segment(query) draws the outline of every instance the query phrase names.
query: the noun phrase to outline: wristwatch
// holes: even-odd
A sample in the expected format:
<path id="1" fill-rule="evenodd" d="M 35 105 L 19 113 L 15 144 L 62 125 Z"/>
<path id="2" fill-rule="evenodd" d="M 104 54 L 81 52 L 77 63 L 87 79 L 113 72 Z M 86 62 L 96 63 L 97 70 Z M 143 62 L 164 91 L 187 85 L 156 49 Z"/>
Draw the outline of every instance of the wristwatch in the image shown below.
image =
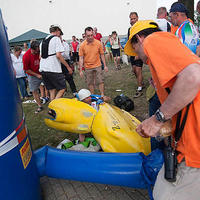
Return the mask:
<path id="1" fill-rule="evenodd" d="M 163 123 L 169 120 L 166 120 L 164 115 L 160 110 L 159 108 L 155 113 L 156 120 L 160 121 L 158 122 L 163 122 Z"/>

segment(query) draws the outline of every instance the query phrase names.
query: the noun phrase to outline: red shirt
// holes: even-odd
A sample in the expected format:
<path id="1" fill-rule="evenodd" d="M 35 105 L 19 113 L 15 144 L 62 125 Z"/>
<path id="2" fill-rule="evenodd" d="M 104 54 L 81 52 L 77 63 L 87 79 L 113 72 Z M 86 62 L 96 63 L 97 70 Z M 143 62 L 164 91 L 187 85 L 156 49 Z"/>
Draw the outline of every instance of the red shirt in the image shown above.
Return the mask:
<path id="1" fill-rule="evenodd" d="M 39 66 L 40 62 L 39 54 L 33 54 L 31 53 L 31 49 L 30 49 L 24 54 L 23 59 L 23 67 L 25 71 L 30 70 L 31 70 L 36 73 L 39 74 L 40 74 L 39 70 Z M 30 75 L 32 74 L 26 73 Z"/>
<path id="2" fill-rule="evenodd" d="M 94 38 L 100 41 L 101 41 L 102 35 L 100 33 L 96 33 L 96 35 L 94 35 Z"/>
<path id="3" fill-rule="evenodd" d="M 77 41 L 75 42 L 72 41 L 71 44 L 72 44 L 73 52 L 77 52 L 77 48 L 79 44 Z"/>

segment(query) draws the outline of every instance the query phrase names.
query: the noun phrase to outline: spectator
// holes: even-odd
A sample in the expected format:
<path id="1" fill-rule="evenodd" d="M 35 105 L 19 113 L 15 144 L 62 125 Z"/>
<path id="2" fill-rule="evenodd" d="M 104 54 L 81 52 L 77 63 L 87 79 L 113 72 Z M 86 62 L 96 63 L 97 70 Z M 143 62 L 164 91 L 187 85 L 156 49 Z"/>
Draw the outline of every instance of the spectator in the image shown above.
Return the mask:
<path id="1" fill-rule="evenodd" d="M 79 50 L 79 43 L 74 35 L 73 37 L 72 35 L 71 50 L 71 56 L 73 61 L 75 65 L 75 71 L 77 67 L 78 66 L 79 58 L 78 52 Z"/>
<path id="2" fill-rule="evenodd" d="M 111 62 L 112 62 L 112 53 L 110 41 L 111 35 L 109 35 L 108 38 L 105 43 L 106 53 L 106 55 L 105 56 L 108 63 Z"/>
<path id="3" fill-rule="evenodd" d="M 69 74 L 69 73 L 66 67 L 61 63 L 62 71 L 65 76 L 65 78 L 67 81 L 74 96 L 76 95 L 77 91 L 76 86 L 73 79 L 73 74 Z M 62 54 L 63 57 L 68 64 L 72 69 L 72 71 L 74 67 L 70 59 L 70 48 L 68 44 L 65 40 L 62 39 L 62 36 L 60 36 L 61 41 L 64 48 L 64 52 Z"/>
<path id="4" fill-rule="evenodd" d="M 86 38 L 85 35 L 85 33 L 82 34 L 82 35 L 83 42 Z"/>
<path id="5" fill-rule="evenodd" d="M 107 73 L 108 69 L 105 62 L 104 52 L 101 43 L 97 40 L 94 39 L 93 34 L 93 30 L 90 26 L 85 29 L 86 40 L 81 44 L 79 51 L 79 60 L 80 58 L 79 64 L 80 72 L 80 76 L 83 77 L 83 72 L 82 70 L 83 66 L 85 67 L 86 81 L 89 89 L 92 94 L 94 94 L 95 83 L 99 84 L 99 89 L 102 96 L 104 95 L 104 85 L 103 72 L 101 67 L 101 63 L 100 56 L 105 66 L 105 70 Z"/>
<path id="6" fill-rule="evenodd" d="M 95 26 L 93 30 L 93 35 L 95 39 L 99 40 L 101 42 L 102 35 L 100 35 L 102 34 L 97 32 L 97 28 Z"/>
<path id="7" fill-rule="evenodd" d="M 98 28 L 94 27 L 93 32 L 93 37 L 101 42 L 103 49 L 104 51 L 104 45 L 102 41 L 101 40 L 102 37 L 101 33 L 99 33 L 98 34 L 97 29 Z M 104 64 L 101 58 L 102 71 L 103 69 L 104 71 Z"/>
<path id="8" fill-rule="evenodd" d="M 24 55 L 29 48 L 28 49 L 28 44 L 26 43 L 23 44 L 23 49 L 22 54 Z"/>
<path id="9" fill-rule="evenodd" d="M 167 10 L 166 7 L 160 7 L 159 9 L 158 7 L 157 16 L 156 22 L 158 23 L 159 27 L 162 31 L 169 32 L 171 32 L 171 25 L 169 21 L 168 20 Z"/>
<path id="10" fill-rule="evenodd" d="M 141 59 L 137 59 L 139 58 L 136 56 L 132 56 L 131 55 L 130 60 L 132 67 L 133 73 L 135 74 L 137 81 L 137 87 L 136 92 L 134 96 L 134 98 L 140 97 L 143 93 L 142 92 L 143 86 L 142 88 L 143 82 L 142 69 L 143 63 Z M 130 23 L 132 27 L 138 20 L 138 16 L 137 12 L 131 12 L 129 16 L 130 20 Z M 130 27 L 128 30 L 128 37 L 129 39 L 130 31 Z"/>
<path id="11" fill-rule="evenodd" d="M 199 129 L 200 131 L 200 115 L 199 111 L 200 107 L 200 75 L 200 59 L 181 43 L 179 39 L 170 33 L 160 31 L 157 24 L 153 21 L 149 20 L 142 20 L 144 21 L 139 21 L 130 29 L 130 36 L 125 48 L 126 55 L 138 55 L 145 63 L 149 65 L 159 98 L 161 102 L 161 106 L 156 112 L 156 114 L 142 122 L 136 129 L 139 134 L 144 137 L 154 137 L 159 135 L 159 131 L 165 121 L 172 120 L 173 128 L 173 135 L 176 126 L 176 133 L 182 130 L 182 134 L 178 142 L 173 140 L 174 147 L 177 153 L 178 151 L 177 159 L 178 163 L 177 170 L 177 177 L 175 182 L 169 182 L 164 177 L 164 165 L 158 175 L 154 188 L 153 195 L 155 200 L 177 199 L 186 200 L 190 199 L 194 200 L 198 200 L 200 195 L 199 185 L 200 183 L 200 150 L 197 148 L 200 144 Z M 178 124 L 177 113 L 178 113 L 182 113 L 182 117 L 178 114 L 180 119 L 180 124 Z M 186 123 L 182 119 L 186 117 L 187 118 Z M 188 110 L 188 116 L 186 114 Z"/>
<path id="12" fill-rule="evenodd" d="M 120 48 L 122 48 L 120 42 L 119 38 L 116 31 L 113 31 L 110 39 L 110 43 L 113 56 L 114 60 L 115 68 L 116 70 L 120 70 L 121 69 L 120 62 Z"/>
<path id="13" fill-rule="evenodd" d="M 200 1 L 199 0 L 196 7 L 196 11 L 198 12 L 199 15 L 200 13 Z"/>
<path id="14" fill-rule="evenodd" d="M 64 34 L 63 33 L 60 27 L 56 25 L 51 25 L 49 31 L 50 29 L 50 35 L 45 38 L 46 42 L 48 38 L 50 39 L 48 45 L 46 45 L 46 49 L 44 45 L 42 48 L 43 43 L 45 46 L 45 41 L 42 42 L 41 47 L 41 52 L 40 69 L 44 83 L 50 94 L 50 100 L 52 100 L 56 98 L 59 98 L 63 96 L 66 89 L 66 83 L 64 74 L 62 73 L 61 64 L 62 63 L 68 70 L 70 75 L 71 73 L 72 75 L 72 70 L 64 59 L 61 53 L 64 52 L 64 48 L 59 37 Z M 42 55 L 46 54 L 47 52 L 47 57 Z"/>
<path id="15" fill-rule="evenodd" d="M 23 63 L 22 59 L 23 55 L 21 54 L 22 50 L 21 47 L 17 46 L 15 46 L 14 49 L 14 54 L 11 54 L 11 57 L 14 69 L 16 73 L 16 78 L 18 86 L 19 87 L 22 98 L 22 99 L 26 99 L 28 96 L 28 94 L 26 88 L 26 77 L 23 67 Z"/>
<path id="16" fill-rule="evenodd" d="M 28 74 L 28 78 L 29 88 L 32 93 L 35 100 L 38 106 L 38 109 L 34 112 L 37 113 L 38 113 L 42 111 L 43 109 L 38 91 L 39 88 L 42 81 L 42 77 L 39 71 L 39 65 L 40 61 L 39 54 L 39 42 L 35 41 L 34 40 L 31 44 L 31 48 L 24 54 L 23 59 L 23 63 L 25 72 Z"/>
<path id="17" fill-rule="evenodd" d="M 173 3 L 170 9 L 171 22 L 174 26 L 178 26 L 178 28 L 175 34 L 181 41 L 184 44 L 194 53 L 200 55 L 199 52 L 199 35 L 197 30 L 193 23 L 189 21 L 188 17 L 188 11 L 184 5 L 184 4 L 178 2 L 174 2 L 176 3 Z"/>

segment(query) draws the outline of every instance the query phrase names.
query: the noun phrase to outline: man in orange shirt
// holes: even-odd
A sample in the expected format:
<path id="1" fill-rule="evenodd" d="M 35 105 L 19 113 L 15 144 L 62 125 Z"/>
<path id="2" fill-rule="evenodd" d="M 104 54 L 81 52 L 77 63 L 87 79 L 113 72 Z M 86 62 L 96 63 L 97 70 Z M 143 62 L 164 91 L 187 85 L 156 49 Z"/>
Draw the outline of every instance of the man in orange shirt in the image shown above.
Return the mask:
<path id="1" fill-rule="evenodd" d="M 159 172 L 153 192 L 154 200 L 186 200 L 190 199 L 194 200 L 198 200 L 200 195 L 200 189 L 199 191 L 200 181 L 200 111 L 200 59 L 185 46 L 181 42 L 177 37 L 170 33 L 160 31 L 157 24 L 153 21 L 149 20 L 142 20 L 144 21 L 139 21 L 130 29 L 130 36 L 125 48 L 125 53 L 132 56 L 137 55 L 142 59 L 144 63 L 148 64 L 156 87 L 159 98 L 161 102 L 161 107 L 157 110 L 155 115 L 143 121 L 137 128 L 137 132 L 144 137 L 154 137 L 159 135 L 159 131 L 163 125 L 164 122 L 171 119 L 173 126 L 173 135 L 177 121 L 177 113 L 182 110 L 181 125 L 183 122 L 183 116 L 185 116 L 186 111 L 186 107 L 190 102 L 191 104 L 189 108 L 186 122 L 181 136 L 176 147 L 178 164 L 177 170 L 176 181 L 174 182 L 168 182 L 164 177 L 164 166 Z M 167 89 L 171 91 L 168 95 Z"/>
<path id="2" fill-rule="evenodd" d="M 84 75 L 82 69 L 85 68 L 86 80 L 89 89 L 92 94 L 94 94 L 95 83 L 99 84 L 99 89 L 102 96 L 104 96 L 104 83 L 103 72 L 101 67 L 101 63 L 100 56 L 104 65 L 104 68 L 107 73 L 108 69 L 105 61 L 104 52 L 101 43 L 93 37 L 93 29 L 90 27 L 86 27 L 85 32 L 86 40 L 82 43 L 79 49 L 79 60 L 80 76 L 83 77 Z"/>

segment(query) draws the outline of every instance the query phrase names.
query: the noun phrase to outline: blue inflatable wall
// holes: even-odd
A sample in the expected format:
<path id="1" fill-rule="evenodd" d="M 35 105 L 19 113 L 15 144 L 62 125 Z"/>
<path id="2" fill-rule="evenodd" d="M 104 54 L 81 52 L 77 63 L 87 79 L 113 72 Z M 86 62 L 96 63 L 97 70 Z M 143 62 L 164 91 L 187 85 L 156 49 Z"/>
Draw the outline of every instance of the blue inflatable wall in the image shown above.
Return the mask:
<path id="1" fill-rule="evenodd" d="M 23 114 L 20 97 L 19 96 L 15 76 L 13 72 L 12 65 L 10 57 L 9 49 L 8 40 L 5 28 L 2 17 L 1 10 L 0 12 L 0 72 L 1 76 L 0 81 L 0 109 L 1 113 L 0 118 L 0 181 L 0 187 L 1 193 L 0 195 L 2 200 L 41 200 L 40 195 L 39 178 L 34 160 L 29 137 L 26 129 Z"/>
<path id="2" fill-rule="evenodd" d="M 114 153 L 92 152 L 81 152 L 61 150 L 46 146 L 34 152 L 35 154 L 37 166 L 40 176 L 46 176 L 71 180 L 83 181 L 88 182 L 93 182 L 107 184 L 122 186 L 126 186 L 136 188 L 148 188 L 143 177 L 141 174 L 142 165 L 143 161 L 143 157 L 141 153 Z"/>

